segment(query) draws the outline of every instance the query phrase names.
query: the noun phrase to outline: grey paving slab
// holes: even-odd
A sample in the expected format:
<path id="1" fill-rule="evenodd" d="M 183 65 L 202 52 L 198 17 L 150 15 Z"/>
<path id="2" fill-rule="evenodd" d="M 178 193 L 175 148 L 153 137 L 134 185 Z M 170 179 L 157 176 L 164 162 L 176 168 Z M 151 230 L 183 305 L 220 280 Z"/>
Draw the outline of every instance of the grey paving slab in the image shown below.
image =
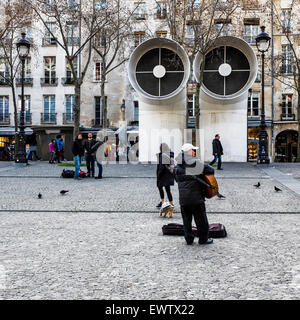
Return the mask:
<path id="1" fill-rule="evenodd" d="M 246 215 L 231 216 L 208 215 L 210 222 L 220 222 L 226 225 L 228 232 L 228 237 L 224 239 L 216 239 L 212 245 L 206 246 L 186 246 L 183 237 L 162 236 L 161 228 L 167 221 L 156 214 L 108 213 L 71 213 L 67 214 L 42 212 L 17 214 L 0 213 L 1 244 L 0 249 L 0 269 L 2 273 L 0 288 L 0 299 L 167 299 L 300 299 L 300 284 L 299 235 L 300 219 L 294 215 Z M 173 222 L 181 222 L 178 217 Z"/>

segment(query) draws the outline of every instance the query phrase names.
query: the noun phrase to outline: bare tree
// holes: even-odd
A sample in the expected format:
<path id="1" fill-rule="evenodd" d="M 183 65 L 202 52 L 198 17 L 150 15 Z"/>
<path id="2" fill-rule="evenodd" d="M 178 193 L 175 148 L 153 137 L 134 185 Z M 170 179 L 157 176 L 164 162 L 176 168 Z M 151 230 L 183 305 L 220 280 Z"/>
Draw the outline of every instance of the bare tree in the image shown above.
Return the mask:
<path id="1" fill-rule="evenodd" d="M 90 0 L 71 0 L 67 1 L 51 0 L 26 0 L 35 13 L 36 21 L 40 23 L 50 36 L 63 50 L 66 56 L 66 66 L 72 77 L 66 79 L 69 84 L 73 84 L 75 88 L 75 102 L 73 107 L 74 117 L 74 137 L 79 131 L 80 121 L 81 87 L 83 82 L 91 60 L 92 52 L 92 46 L 93 40 L 96 34 L 103 29 L 107 22 L 107 13 L 99 3 L 102 1 Z M 83 54 L 86 59 L 81 59 Z"/>
<path id="2" fill-rule="evenodd" d="M 2 8 L 2 14 L 3 23 L 0 30 L 0 63 L 2 67 L 0 74 L 0 81 L 4 84 L 11 88 L 14 108 L 14 118 L 15 134 L 18 134 L 18 105 L 16 87 L 16 81 L 19 75 L 20 60 L 17 52 L 16 43 L 20 37 L 22 31 L 31 26 L 31 11 L 25 3 L 18 1 L 11 1 L 3 3 Z"/>
<path id="3" fill-rule="evenodd" d="M 282 35 L 284 45 L 281 49 L 281 52 L 276 52 L 272 58 L 273 60 L 273 73 L 274 79 L 280 82 L 286 87 L 288 87 L 297 93 L 297 108 L 298 130 L 297 161 L 300 162 L 300 62 L 299 39 L 300 19 L 299 21 L 300 4 L 299 0 L 290 0 L 290 7 L 282 10 L 279 1 L 277 5 L 273 0 L 270 0 L 267 4 L 266 8 L 273 11 L 274 27 L 277 33 Z"/>
<path id="4" fill-rule="evenodd" d="M 195 85 L 195 107 L 196 129 L 199 129 L 200 105 L 200 90 L 203 83 L 203 77 L 205 65 L 205 57 L 210 51 L 216 40 L 221 36 L 230 34 L 231 30 L 228 28 L 231 23 L 231 18 L 237 9 L 241 6 L 241 1 L 237 0 L 230 0 L 226 1 L 216 0 L 182 0 L 180 1 L 166 0 L 167 12 L 167 21 L 172 39 L 176 41 L 186 49 L 190 58 L 191 62 L 193 62 L 197 54 L 201 54 L 203 61 L 200 72 L 199 81 Z"/>
<path id="5" fill-rule="evenodd" d="M 98 32 L 93 43 L 93 48 L 98 56 L 100 57 L 101 65 L 101 72 L 100 76 L 101 88 L 101 101 L 103 116 L 103 127 L 105 130 L 108 126 L 107 113 L 108 115 L 107 104 L 107 100 L 105 96 L 105 87 L 108 74 L 122 65 L 130 58 L 125 46 L 126 42 L 132 35 L 131 21 L 134 11 L 137 9 L 138 5 L 132 10 L 121 0 L 111 0 L 106 3 L 103 9 L 105 11 L 108 18 L 105 27 Z"/>

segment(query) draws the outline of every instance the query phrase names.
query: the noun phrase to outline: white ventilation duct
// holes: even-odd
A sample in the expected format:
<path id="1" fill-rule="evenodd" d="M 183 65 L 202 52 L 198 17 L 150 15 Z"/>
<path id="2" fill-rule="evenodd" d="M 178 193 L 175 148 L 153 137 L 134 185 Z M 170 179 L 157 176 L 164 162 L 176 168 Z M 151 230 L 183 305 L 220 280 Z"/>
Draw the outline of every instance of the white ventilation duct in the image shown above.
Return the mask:
<path id="1" fill-rule="evenodd" d="M 159 146 L 161 142 L 166 142 L 175 153 L 180 152 L 186 121 L 186 86 L 190 73 L 190 64 L 188 56 L 182 47 L 177 43 L 168 39 L 158 38 L 154 38 L 144 42 L 135 49 L 130 58 L 128 69 L 129 79 L 132 86 L 136 91 L 140 97 L 139 110 L 139 153 L 141 162 L 156 161 L 156 155 L 159 151 Z"/>
<path id="2" fill-rule="evenodd" d="M 225 36 L 217 39 L 214 45 L 206 56 L 203 80 L 200 96 L 200 129 L 203 129 L 204 135 L 204 160 L 208 161 L 212 159 L 212 141 L 216 134 L 220 134 L 224 150 L 224 161 L 237 162 L 247 162 L 247 110 L 248 92 L 256 78 L 258 68 L 256 55 L 253 50 L 244 40 L 234 37 L 229 37 Z M 198 54 L 194 61 L 194 74 L 197 81 L 199 81 L 200 73 L 200 69 L 203 59 L 202 55 Z"/>

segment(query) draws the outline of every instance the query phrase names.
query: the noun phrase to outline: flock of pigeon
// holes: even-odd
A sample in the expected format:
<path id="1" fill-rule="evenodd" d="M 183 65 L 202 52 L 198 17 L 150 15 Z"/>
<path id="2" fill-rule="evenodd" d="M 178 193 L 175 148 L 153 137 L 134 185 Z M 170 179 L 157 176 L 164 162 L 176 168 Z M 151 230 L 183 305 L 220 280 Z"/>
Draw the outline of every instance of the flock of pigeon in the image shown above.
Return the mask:
<path id="1" fill-rule="evenodd" d="M 274 185 L 274 190 L 277 192 L 281 192 L 283 191 L 279 188 L 275 186 Z M 259 181 L 256 185 L 253 186 L 257 188 L 257 189 L 260 188 L 261 185 Z"/>

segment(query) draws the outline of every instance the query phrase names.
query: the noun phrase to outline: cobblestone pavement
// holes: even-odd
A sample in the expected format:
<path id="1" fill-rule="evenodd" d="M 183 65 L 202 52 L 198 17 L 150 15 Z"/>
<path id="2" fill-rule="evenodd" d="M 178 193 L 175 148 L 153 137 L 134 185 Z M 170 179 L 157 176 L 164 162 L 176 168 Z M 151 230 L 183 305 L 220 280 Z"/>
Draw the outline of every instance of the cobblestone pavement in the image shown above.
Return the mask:
<path id="1" fill-rule="evenodd" d="M 106 166 L 103 180 L 86 179 L 81 181 L 58 178 L 63 168 L 38 162 L 24 169 L 15 169 L 0 172 L 1 207 L 0 212 L 0 299 L 176 299 L 300 299 L 300 258 L 299 253 L 300 197 L 251 164 L 224 164 L 224 171 L 216 171 L 221 193 L 227 196 L 225 200 L 212 199 L 207 201 L 209 223 L 221 222 L 227 227 L 228 237 L 223 239 L 215 239 L 213 244 L 208 246 L 186 246 L 183 237 L 162 236 L 161 226 L 170 222 L 181 222 L 178 206 L 172 220 L 161 218 L 155 208 L 159 199 L 155 184 L 155 165 L 134 165 Z M 71 190 L 67 196 L 59 196 L 60 189 Z M 274 184 L 283 189 L 282 193 L 274 193 Z M 257 190 L 252 185 L 260 181 L 263 186 Z M 175 199 L 179 199 L 176 185 L 173 189 Z M 40 191 L 43 195 L 42 200 L 36 197 Z"/>

